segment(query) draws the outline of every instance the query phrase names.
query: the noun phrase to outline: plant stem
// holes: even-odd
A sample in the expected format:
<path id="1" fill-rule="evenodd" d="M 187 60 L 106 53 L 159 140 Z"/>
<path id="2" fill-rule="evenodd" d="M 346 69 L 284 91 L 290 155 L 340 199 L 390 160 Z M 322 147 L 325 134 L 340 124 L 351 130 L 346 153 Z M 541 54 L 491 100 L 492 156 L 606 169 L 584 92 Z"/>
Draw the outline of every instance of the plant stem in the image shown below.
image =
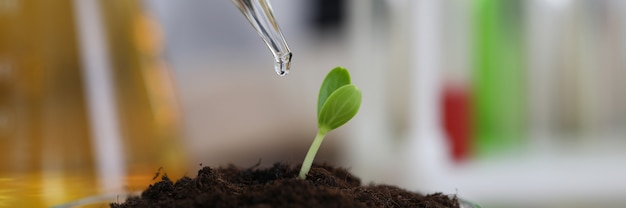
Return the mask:
<path id="1" fill-rule="evenodd" d="M 310 170 L 312 164 L 316 154 L 327 132 L 328 131 L 322 131 L 322 129 L 318 129 L 317 135 L 316 136 L 306 155 L 299 174 L 299 178 L 303 180 L 305 180 L 307 175 Z"/>

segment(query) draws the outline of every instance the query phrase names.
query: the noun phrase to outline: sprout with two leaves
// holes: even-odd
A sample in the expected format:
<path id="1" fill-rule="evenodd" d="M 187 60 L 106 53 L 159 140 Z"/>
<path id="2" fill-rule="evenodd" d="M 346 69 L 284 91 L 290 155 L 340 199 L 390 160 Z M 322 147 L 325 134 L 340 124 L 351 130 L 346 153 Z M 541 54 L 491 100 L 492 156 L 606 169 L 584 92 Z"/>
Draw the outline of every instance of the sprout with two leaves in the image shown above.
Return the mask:
<path id="1" fill-rule="evenodd" d="M 356 86 L 351 83 L 349 72 L 344 67 L 336 67 L 328 73 L 323 82 L 319 94 L 317 108 L 318 129 L 317 134 L 313 142 L 306 155 L 299 174 L 299 178 L 304 180 L 310 169 L 316 154 L 324 138 L 328 132 L 341 126 L 347 122 L 355 116 L 359 109 L 361 101 L 361 92 Z"/>

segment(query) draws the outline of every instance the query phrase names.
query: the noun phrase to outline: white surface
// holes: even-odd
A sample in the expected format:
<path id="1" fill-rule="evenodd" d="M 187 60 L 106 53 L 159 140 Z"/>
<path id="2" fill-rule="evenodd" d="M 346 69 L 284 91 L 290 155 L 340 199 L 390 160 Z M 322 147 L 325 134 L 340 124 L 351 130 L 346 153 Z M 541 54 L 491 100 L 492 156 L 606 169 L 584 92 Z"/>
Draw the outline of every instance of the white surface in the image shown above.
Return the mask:
<path id="1" fill-rule="evenodd" d="M 626 204 L 626 199 L 622 198 L 626 192 L 626 165 L 623 161 L 626 154 L 606 152 L 602 153 L 582 155 L 554 154 L 529 154 L 524 157 L 510 158 L 494 161 L 474 162 L 448 170 L 445 180 L 439 185 L 445 193 L 456 193 L 465 198 L 482 205 L 513 205 L 521 207 L 542 207 L 565 206 L 569 204 L 580 204 L 601 205 L 606 201 L 616 204 Z"/>

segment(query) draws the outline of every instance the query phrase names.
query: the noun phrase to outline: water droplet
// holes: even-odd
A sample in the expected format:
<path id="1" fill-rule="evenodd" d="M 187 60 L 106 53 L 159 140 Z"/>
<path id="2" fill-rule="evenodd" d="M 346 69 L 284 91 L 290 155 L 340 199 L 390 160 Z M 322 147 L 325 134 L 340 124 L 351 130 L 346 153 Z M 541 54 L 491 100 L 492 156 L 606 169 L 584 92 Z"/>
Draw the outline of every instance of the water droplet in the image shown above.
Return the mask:
<path id="1" fill-rule="evenodd" d="M 291 52 L 287 53 L 286 53 L 281 56 L 278 56 L 276 57 L 275 68 L 276 73 L 281 76 L 285 76 L 289 71 L 291 62 L 292 54 Z"/>

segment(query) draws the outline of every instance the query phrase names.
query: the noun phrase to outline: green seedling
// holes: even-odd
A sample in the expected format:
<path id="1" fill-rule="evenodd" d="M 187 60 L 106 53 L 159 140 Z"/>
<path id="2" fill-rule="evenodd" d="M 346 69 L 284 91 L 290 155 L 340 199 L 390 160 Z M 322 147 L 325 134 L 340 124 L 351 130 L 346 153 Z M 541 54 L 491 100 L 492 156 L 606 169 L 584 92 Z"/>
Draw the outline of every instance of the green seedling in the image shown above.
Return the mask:
<path id="1" fill-rule="evenodd" d="M 299 174 L 299 178 L 305 180 L 316 154 L 324 138 L 328 132 L 341 126 L 347 122 L 355 116 L 359 109 L 361 101 L 361 91 L 355 85 L 351 84 L 350 76 L 348 70 L 342 67 L 336 67 L 328 73 L 323 82 L 319 93 L 317 107 L 318 131 L 314 140 L 306 155 Z"/>

